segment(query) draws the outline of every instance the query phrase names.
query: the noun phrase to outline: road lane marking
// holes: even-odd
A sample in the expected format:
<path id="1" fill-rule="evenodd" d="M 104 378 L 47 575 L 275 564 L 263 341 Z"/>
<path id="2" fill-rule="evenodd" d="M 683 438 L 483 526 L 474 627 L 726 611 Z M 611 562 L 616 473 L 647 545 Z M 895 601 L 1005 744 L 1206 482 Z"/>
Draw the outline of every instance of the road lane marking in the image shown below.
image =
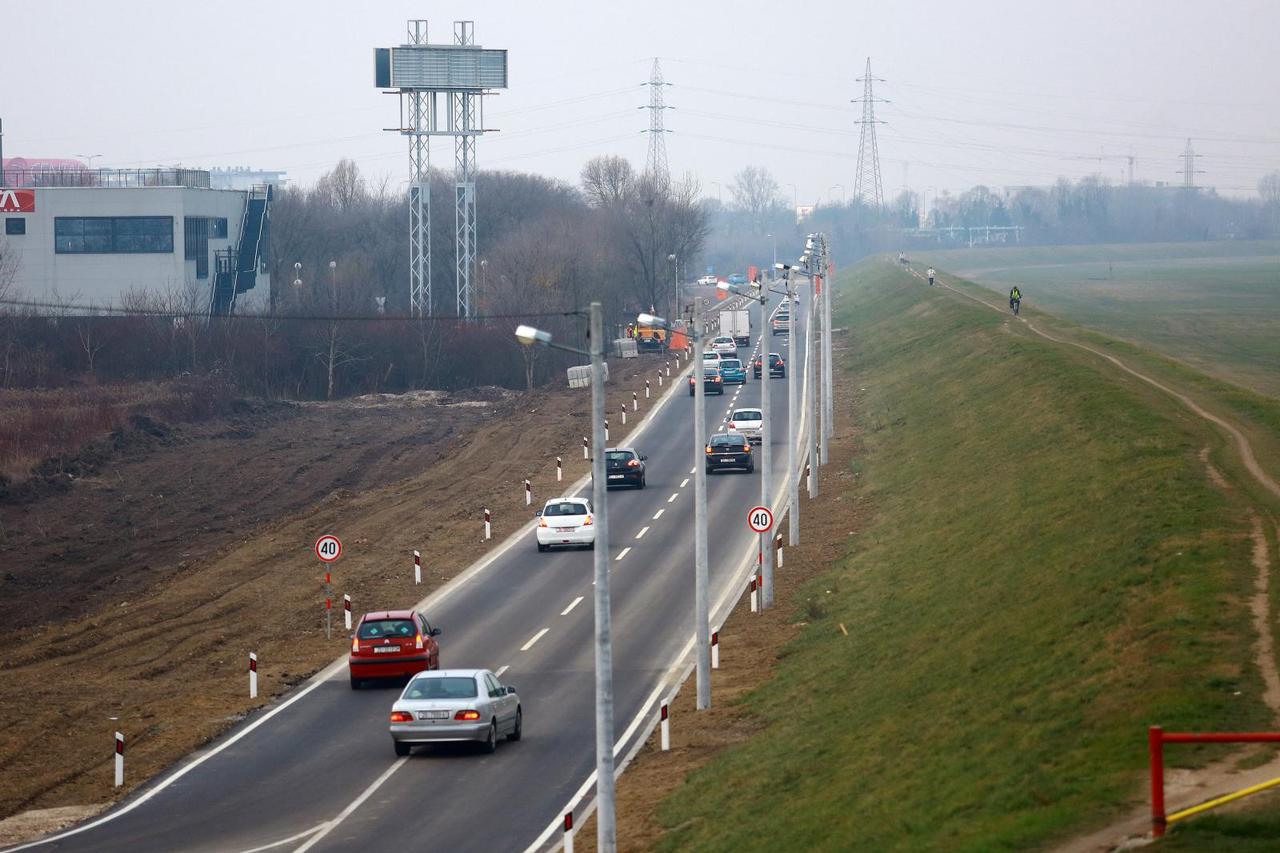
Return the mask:
<path id="1" fill-rule="evenodd" d="M 495 676 L 499 678 L 509 669 L 509 665 L 504 665 L 495 670 Z"/>
<path id="2" fill-rule="evenodd" d="M 669 497 L 668 502 L 669 504 L 674 502 L 679 496 L 679 492 L 673 494 Z"/>
<path id="3" fill-rule="evenodd" d="M 540 639 L 549 632 L 549 628 L 544 628 L 539 631 L 527 642 L 519 649 L 523 652 L 527 651 Z"/>
<path id="4" fill-rule="evenodd" d="M 296 834 L 280 840 L 246 850 L 240 851 L 240 853 L 259 853 L 300 840 L 324 828 L 326 824 L 322 823 Z"/>
<path id="5" fill-rule="evenodd" d="M 692 474 L 696 474 L 696 468 L 690 470 L 689 474 L 694 475 Z"/>
<path id="6" fill-rule="evenodd" d="M 630 552 L 631 548 L 629 546 L 624 548 L 623 548 L 621 552 L 615 557 L 615 561 L 620 561 Z"/>
<path id="7" fill-rule="evenodd" d="M 583 596 L 579 596 L 573 600 L 560 614 L 562 616 L 568 615 L 577 605 L 583 601 L 584 597 Z"/>
<path id="8" fill-rule="evenodd" d="M 647 526 L 645 526 L 636 534 L 635 539 L 640 539 L 647 533 L 650 528 Z"/>
<path id="9" fill-rule="evenodd" d="M 687 486 L 689 479 L 685 477 L 680 484 L 679 488 L 683 488 Z"/>
<path id="10" fill-rule="evenodd" d="M 654 515 L 651 520 L 658 520 L 662 516 L 665 511 L 665 508 L 658 510 Z"/>
<path id="11" fill-rule="evenodd" d="M 294 853 L 304 853 L 325 837 L 361 805 L 399 769 L 408 761 L 408 757 L 401 757 L 394 761 L 392 765 L 341 812 L 305 844 L 298 848 Z"/>

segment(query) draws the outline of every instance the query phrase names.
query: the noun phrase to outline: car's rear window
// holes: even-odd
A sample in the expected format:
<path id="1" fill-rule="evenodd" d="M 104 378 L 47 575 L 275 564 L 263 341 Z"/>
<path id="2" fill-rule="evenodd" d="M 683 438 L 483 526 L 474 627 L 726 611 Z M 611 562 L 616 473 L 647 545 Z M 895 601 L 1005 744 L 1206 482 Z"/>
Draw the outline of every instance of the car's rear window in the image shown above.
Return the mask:
<path id="1" fill-rule="evenodd" d="M 738 435 L 724 434 L 713 436 L 710 442 L 713 447 L 718 446 L 736 446 L 741 447 L 743 443 L 742 436 Z"/>
<path id="2" fill-rule="evenodd" d="M 402 619 L 384 619 L 378 620 L 365 621 L 360 624 L 358 635 L 360 639 L 379 639 L 387 637 L 396 638 L 414 637 L 418 631 L 412 620 Z"/>
<path id="3" fill-rule="evenodd" d="M 407 688 L 403 698 L 408 699 L 455 699 L 474 698 L 478 696 L 476 678 L 456 676 L 431 676 L 415 678 Z"/>
<path id="4" fill-rule="evenodd" d="M 762 412 L 759 410 L 739 410 L 734 413 L 732 420 L 741 420 L 745 421 L 762 420 Z"/>
<path id="5" fill-rule="evenodd" d="M 552 517 L 561 516 L 570 516 L 583 515 L 587 514 L 587 509 L 585 504 L 574 502 L 560 502 L 548 504 L 544 509 L 543 515 Z"/>
<path id="6" fill-rule="evenodd" d="M 635 458 L 635 454 L 629 451 L 611 451 L 606 454 L 607 461 L 614 462 L 625 462 L 630 461 Z"/>
<path id="7" fill-rule="evenodd" d="M 741 362 L 737 359 L 726 359 L 721 361 L 721 367 L 731 369 L 741 369 Z"/>

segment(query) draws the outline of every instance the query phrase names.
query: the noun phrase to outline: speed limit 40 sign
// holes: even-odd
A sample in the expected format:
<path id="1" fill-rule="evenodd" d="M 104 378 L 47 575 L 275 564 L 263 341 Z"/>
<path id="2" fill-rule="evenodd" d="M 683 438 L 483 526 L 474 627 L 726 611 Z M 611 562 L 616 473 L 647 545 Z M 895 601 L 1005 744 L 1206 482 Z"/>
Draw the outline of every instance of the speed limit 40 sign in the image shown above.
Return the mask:
<path id="1" fill-rule="evenodd" d="M 314 547 L 314 552 L 318 559 L 325 563 L 331 563 L 337 560 L 342 554 L 342 544 L 337 536 L 330 534 L 325 534 L 318 538 Z"/>
<path id="2" fill-rule="evenodd" d="M 773 513 L 767 507 L 761 506 L 755 506 L 748 512 L 748 522 L 750 529 L 754 532 L 763 534 L 771 530 L 774 523 Z"/>

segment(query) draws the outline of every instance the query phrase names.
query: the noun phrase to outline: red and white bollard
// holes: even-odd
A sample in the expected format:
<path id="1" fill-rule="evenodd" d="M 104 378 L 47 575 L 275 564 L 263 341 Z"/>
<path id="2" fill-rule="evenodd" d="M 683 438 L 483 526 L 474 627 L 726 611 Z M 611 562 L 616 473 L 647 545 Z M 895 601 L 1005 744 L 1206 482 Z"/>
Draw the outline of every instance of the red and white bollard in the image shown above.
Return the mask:
<path id="1" fill-rule="evenodd" d="M 567 812 L 564 817 L 563 832 L 563 847 L 564 853 L 573 853 L 574 847 L 573 812 Z"/>
<path id="2" fill-rule="evenodd" d="M 556 476 L 557 482 L 562 482 L 563 476 L 563 466 L 561 457 L 557 456 L 556 459 Z"/>
<path id="3" fill-rule="evenodd" d="M 625 403 L 621 408 L 621 423 L 626 426 L 627 420 L 627 409 Z"/>
<path id="4" fill-rule="evenodd" d="M 589 459 L 589 441 L 587 436 L 583 436 L 583 459 L 585 460 Z"/>
<path id="5" fill-rule="evenodd" d="M 123 734 L 117 731 L 115 735 L 114 785 L 118 788 L 124 785 L 124 747 L 125 739 Z"/>
<path id="6" fill-rule="evenodd" d="M 650 399 L 651 393 L 650 381 L 647 378 L 645 381 L 646 400 Z M 660 375 L 659 377 L 660 381 L 661 379 Z"/>
<path id="7" fill-rule="evenodd" d="M 609 440 L 609 423 L 607 419 L 604 422 L 604 434 L 606 442 L 610 441 Z"/>
<path id="8" fill-rule="evenodd" d="M 344 622 L 344 629 L 351 632 L 352 626 L 351 598 L 349 594 L 343 594 Z"/>
<path id="9" fill-rule="evenodd" d="M 711 669 L 719 669 L 719 649 L 718 632 L 713 632 L 711 638 Z"/>
<path id="10" fill-rule="evenodd" d="M 638 411 L 638 393 L 633 391 L 633 399 L 632 410 L 633 412 Z M 646 396 L 648 396 L 648 383 L 646 380 Z"/>
<path id="11" fill-rule="evenodd" d="M 258 661 L 256 653 L 250 652 L 249 657 L 248 669 L 249 675 L 249 698 L 253 699 L 258 697 Z"/>
<path id="12" fill-rule="evenodd" d="M 414 562 L 414 581 L 415 585 L 419 585 L 421 582 L 421 558 L 420 553 L 416 548 L 413 552 Z"/>
<path id="13" fill-rule="evenodd" d="M 491 514 L 487 507 L 484 511 L 484 540 L 491 540 Z"/>
<path id="14" fill-rule="evenodd" d="M 660 715 L 660 742 L 662 751 L 669 751 L 670 747 L 670 733 L 669 706 L 668 702 L 664 700 L 661 706 Z"/>
<path id="15" fill-rule="evenodd" d="M 806 479 L 806 488 L 811 490 L 812 488 L 811 480 L 812 476 L 812 472 L 810 464 L 806 462 L 804 474 Z"/>
<path id="16" fill-rule="evenodd" d="M 532 503 L 532 490 L 530 481 L 526 478 L 524 481 L 524 489 L 526 506 L 530 506 Z"/>
<path id="17" fill-rule="evenodd" d="M 779 569 L 783 568 L 783 552 L 784 552 L 782 535 L 779 532 L 774 539 L 775 551 L 775 566 Z"/>
<path id="18" fill-rule="evenodd" d="M 671 365 L 669 360 L 667 363 L 666 361 L 666 375 L 669 377 L 671 374 Z"/>
<path id="19" fill-rule="evenodd" d="M 658 381 L 658 386 L 661 387 L 663 386 L 663 374 L 660 370 L 657 375 Z M 668 373 L 669 371 L 669 365 L 668 367 Z"/>
<path id="20" fill-rule="evenodd" d="M 756 575 L 753 573 L 750 580 L 749 585 L 750 612 L 754 613 L 758 612 Z"/>

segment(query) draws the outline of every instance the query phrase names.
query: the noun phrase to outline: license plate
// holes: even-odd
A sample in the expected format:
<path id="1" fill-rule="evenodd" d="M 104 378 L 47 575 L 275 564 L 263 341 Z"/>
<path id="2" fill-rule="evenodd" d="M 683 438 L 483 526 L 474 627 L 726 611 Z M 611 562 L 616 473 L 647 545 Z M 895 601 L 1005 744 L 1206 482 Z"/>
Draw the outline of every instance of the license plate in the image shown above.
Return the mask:
<path id="1" fill-rule="evenodd" d="M 383 646 L 373 648 L 374 653 L 395 653 L 399 652 L 399 646 Z"/>
<path id="2" fill-rule="evenodd" d="M 558 527 L 555 531 L 563 533 L 571 532 L 576 528 L 568 527 Z"/>
<path id="3" fill-rule="evenodd" d="M 716 461 L 722 464 L 727 464 L 736 462 L 738 460 L 731 458 L 722 458 Z"/>
<path id="4" fill-rule="evenodd" d="M 446 710 L 434 710 L 432 711 L 418 711 L 418 720 L 442 720 L 450 718 L 450 713 Z"/>
<path id="5" fill-rule="evenodd" d="M 624 475 L 620 474 L 612 474 L 608 475 L 608 479 L 613 480 L 622 479 Z"/>

